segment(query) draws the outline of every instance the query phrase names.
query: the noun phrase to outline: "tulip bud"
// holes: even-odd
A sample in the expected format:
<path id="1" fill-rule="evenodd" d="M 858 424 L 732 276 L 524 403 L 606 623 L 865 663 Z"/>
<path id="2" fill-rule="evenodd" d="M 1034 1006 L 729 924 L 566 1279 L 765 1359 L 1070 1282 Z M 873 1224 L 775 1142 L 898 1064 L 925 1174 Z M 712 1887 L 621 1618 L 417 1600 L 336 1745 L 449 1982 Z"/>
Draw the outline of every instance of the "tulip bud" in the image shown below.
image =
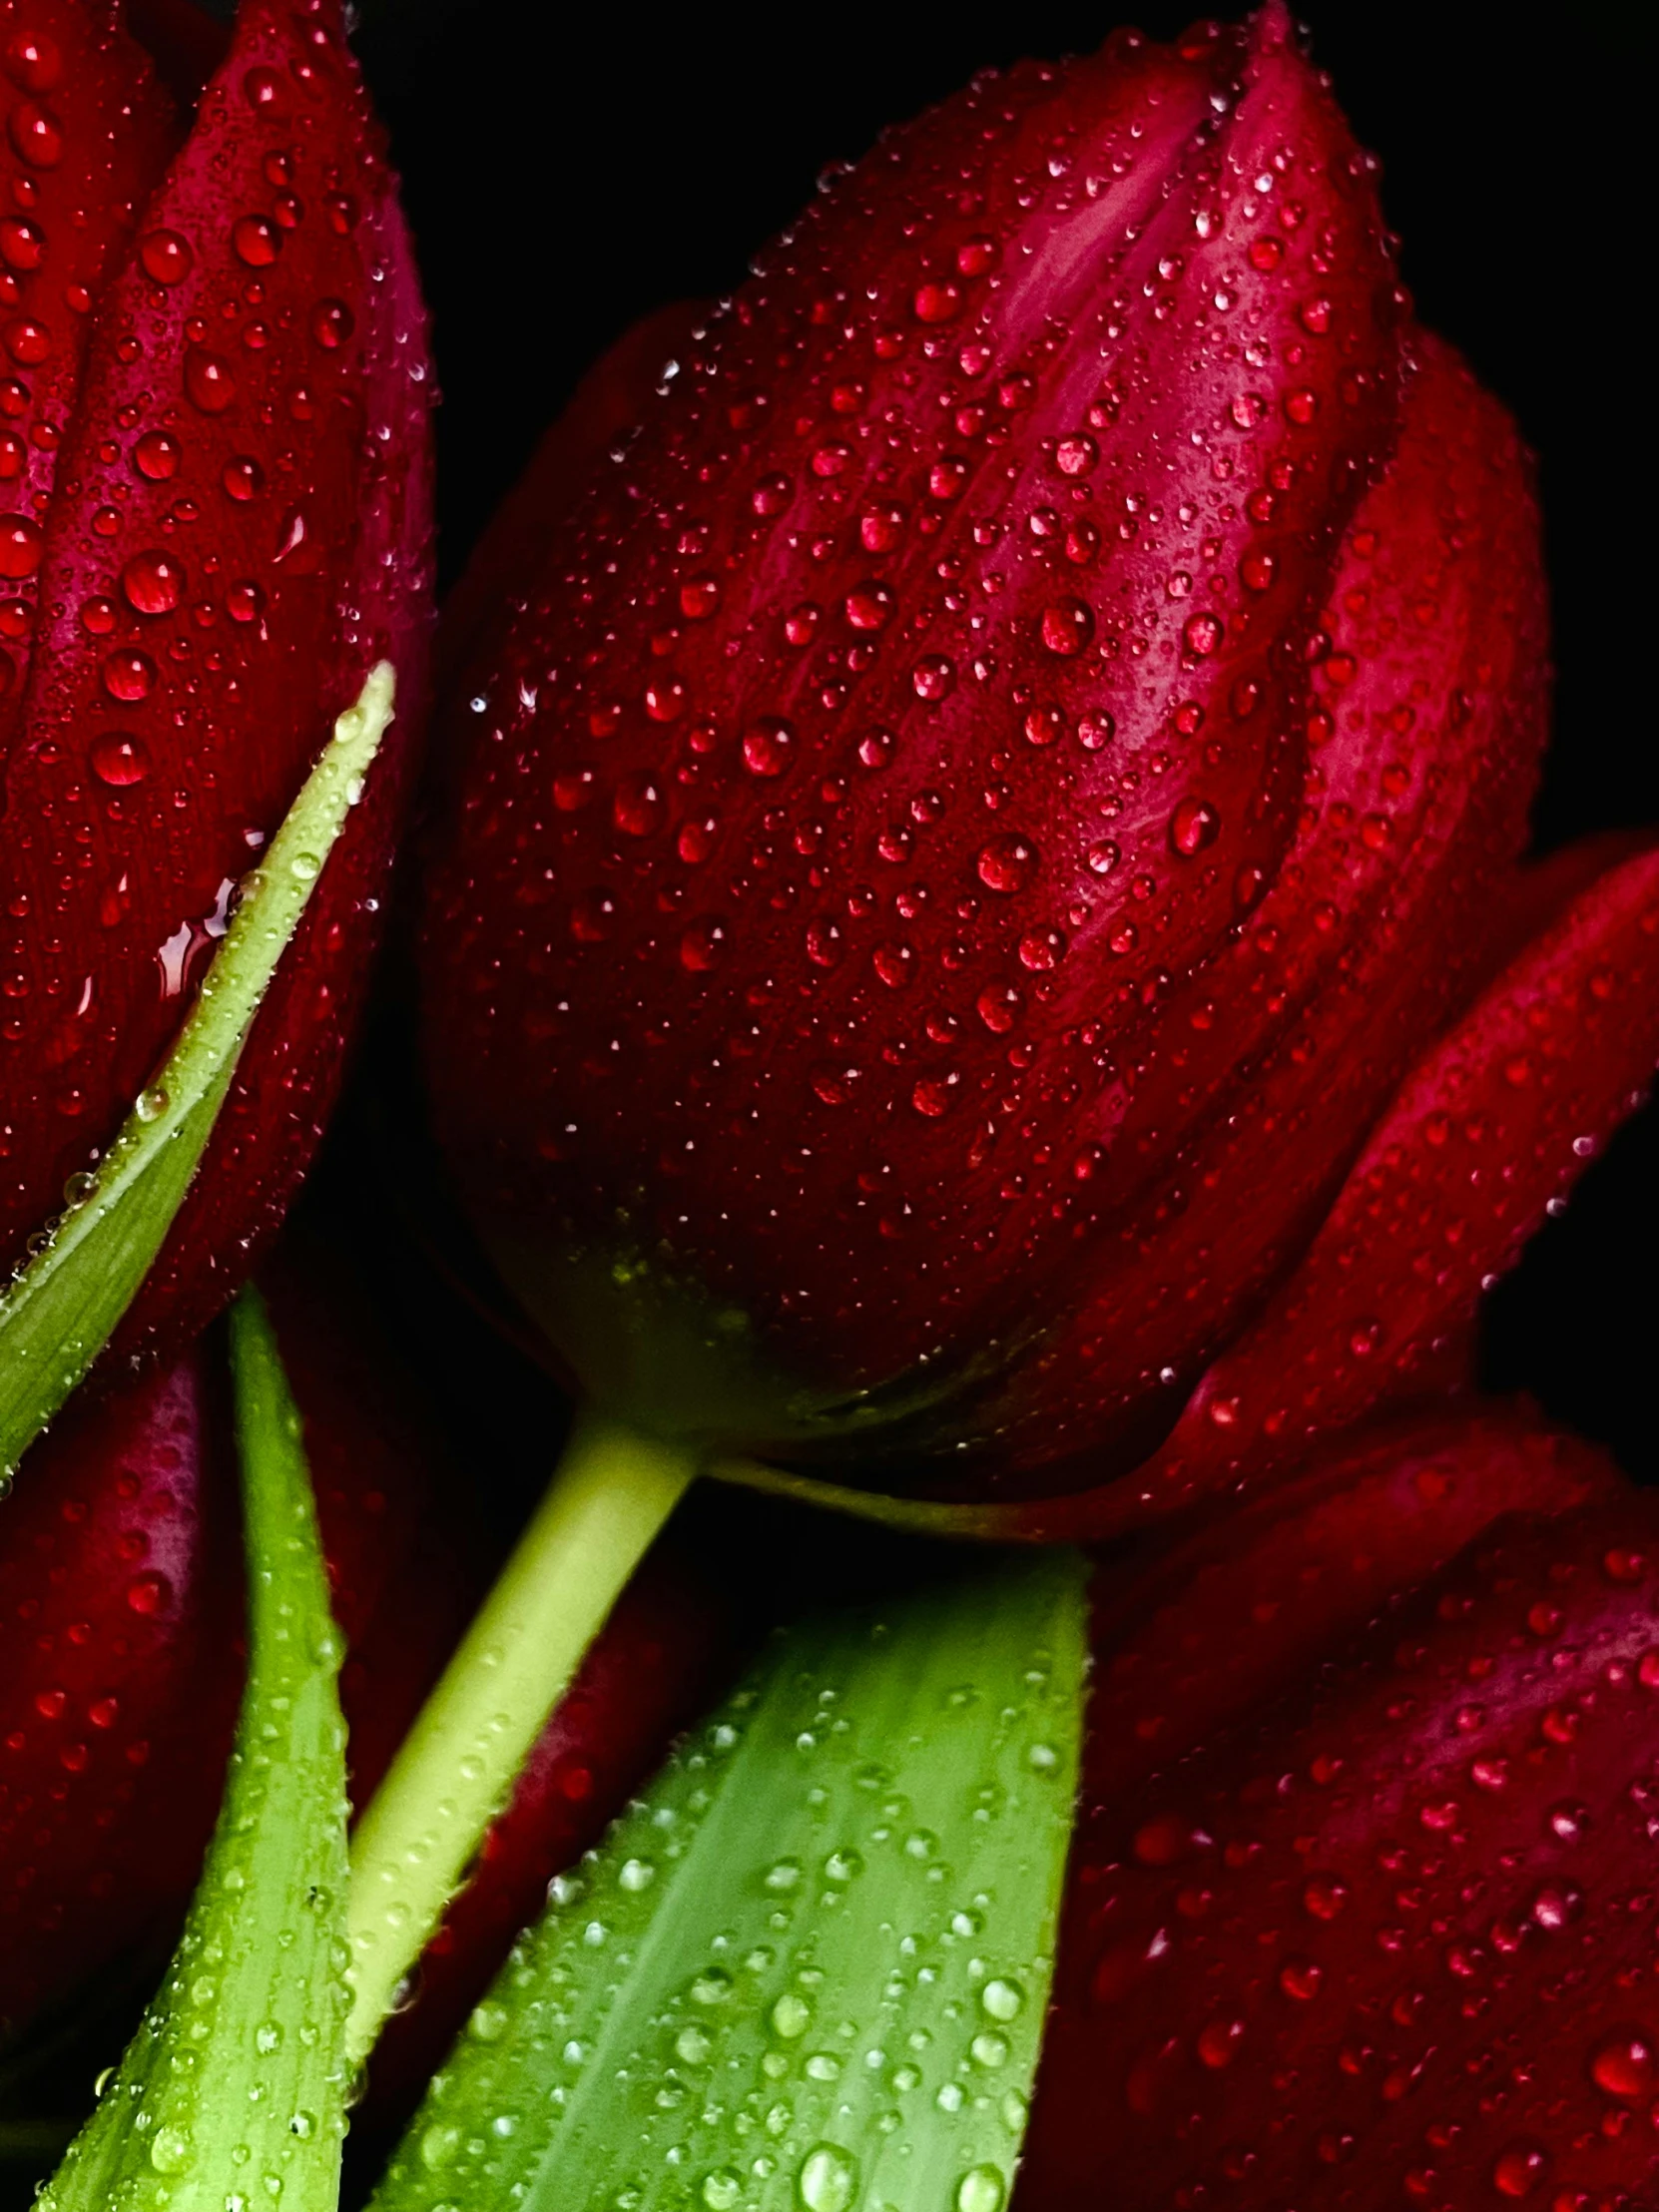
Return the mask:
<path id="1" fill-rule="evenodd" d="M 422 312 L 390 175 L 331 0 L 294 11 L 251 4 L 177 154 L 169 102 L 136 42 L 75 0 L 43 0 L 4 52 L 5 160 L 14 181 L 0 236 L 13 374 L 1 393 L 0 476 L 10 480 L 0 539 L 5 815 L 0 833 L 0 1245 L 13 1260 L 101 1153 L 175 1036 L 238 890 L 374 662 L 395 666 L 398 722 L 263 1009 L 194 1190 L 124 1334 L 130 1348 L 166 1322 L 177 1344 L 227 1297 L 303 1172 L 339 1076 L 342 1036 L 360 994 L 421 691 L 427 599 L 427 385 Z"/>
<path id="2" fill-rule="evenodd" d="M 1655 2067 L 1650 1964 L 1639 1905 L 1652 1852 L 1655 1510 L 1594 1450 L 1495 1412 L 1461 1427 L 1444 1421 L 1380 1437 L 1175 1550 L 1139 1585 L 1103 1576 L 1096 1618 L 1098 1673 L 1051 2014 L 1015 2204 L 1023 2212 L 1225 2201 L 1247 2212 L 1302 2203 L 1417 2204 L 1438 2212 L 1523 2199 L 1557 2207 L 1648 2203 L 1659 2169 L 1650 2117 Z"/>
<path id="3" fill-rule="evenodd" d="M 1093 60 L 985 79 L 839 177 L 693 342 L 632 445 L 595 478 L 537 572 L 518 583 L 524 611 L 457 715 L 464 805 L 432 883 L 426 923 L 427 1026 L 439 1121 L 498 1260 L 593 1393 L 650 1425 L 794 1451 L 950 1450 L 985 1438 L 973 1394 L 1019 1371 L 1118 1239 L 1097 1197 L 1171 992 L 1226 953 L 1297 835 L 1308 732 L 1308 671 L 1339 538 L 1398 431 L 1401 309 L 1367 163 L 1273 7 L 1245 34 L 1212 27 L 1169 49 L 1121 36 Z"/>

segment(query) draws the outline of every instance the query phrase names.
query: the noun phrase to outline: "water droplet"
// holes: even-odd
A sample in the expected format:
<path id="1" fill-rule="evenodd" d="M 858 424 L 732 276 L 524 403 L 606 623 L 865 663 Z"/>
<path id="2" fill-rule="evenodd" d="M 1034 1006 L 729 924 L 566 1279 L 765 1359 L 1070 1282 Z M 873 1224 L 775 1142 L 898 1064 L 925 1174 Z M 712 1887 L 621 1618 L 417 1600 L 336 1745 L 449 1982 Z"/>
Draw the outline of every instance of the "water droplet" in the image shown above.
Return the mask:
<path id="1" fill-rule="evenodd" d="M 113 788 L 122 789 L 141 783 L 150 773 L 151 757 L 143 740 L 127 733 L 109 732 L 94 742 L 89 755 L 91 767 L 100 781 Z"/>
<path id="2" fill-rule="evenodd" d="M 51 170 L 61 162 L 65 144 L 62 126 L 52 111 L 39 102 L 26 99 L 13 108 L 7 122 L 8 136 L 16 154 L 28 167 L 38 170 Z"/>
<path id="3" fill-rule="evenodd" d="M 136 1575 L 126 1588 L 126 1608 L 140 1615 L 140 1619 L 155 1619 L 173 1593 L 165 1575 Z"/>
<path id="4" fill-rule="evenodd" d="M 1014 984 L 999 984 L 986 987 L 976 998 L 976 1010 L 983 1025 L 995 1035 L 1006 1034 L 1016 1025 L 1023 1006 L 1022 994 Z"/>
<path id="5" fill-rule="evenodd" d="M 424 2129 L 419 2138 L 418 2149 L 421 2162 L 429 2171 L 440 2170 L 454 2159 L 461 2142 L 461 2132 L 457 2126 L 436 2121 Z"/>
<path id="6" fill-rule="evenodd" d="M 185 387 L 190 400 L 200 411 L 210 414 L 222 414 L 233 404 L 238 389 L 233 364 L 223 355 L 194 344 L 187 349 L 185 363 Z"/>
<path id="7" fill-rule="evenodd" d="M 1004 2179 L 999 2169 L 988 2164 L 979 2164 L 963 2175 L 957 2186 L 954 2198 L 955 2212 L 1001 2212 L 1006 2196 Z"/>
<path id="8" fill-rule="evenodd" d="M 1282 1966 L 1279 1977 L 1280 1986 L 1286 1995 L 1303 2002 L 1312 2001 L 1318 1994 L 1323 1982 L 1324 1970 L 1317 1962 L 1301 1959 L 1291 1959 Z"/>
<path id="9" fill-rule="evenodd" d="M 1189 795 L 1178 803 L 1170 818 L 1169 832 L 1172 848 L 1181 855 L 1191 857 L 1215 843 L 1220 833 L 1221 820 L 1217 809 L 1207 800 Z"/>
<path id="10" fill-rule="evenodd" d="M 317 302 L 310 314 L 309 327 L 312 340 L 325 350 L 337 350 L 348 340 L 354 328 L 354 317 L 348 306 L 340 299 L 326 298 Z"/>
<path id="11" fill-rule="evenodd" d="M 1031 878 L 1039 863 L 1039 853 L 1032 842 L 1016 832 L 1008 832 L 989 840 L 977 854 L 976 869 L 980 880 L 989 889 L 1003 895 L 1010 895 L 1020 890 Z"/>
<path id="12" fill-rule="evenodd" d="M 1042 645 L 1049 653 L 1062 657 L 1074 657 L 1090 643 L 1094 633 L 1094 616 L 1087 604 L 1076 597 L 1068 596 L 1045 607 L 1041 618 L 1040 631 Z"/>
<path id="13" fill-rule="evenodd" d="M 727 949 L 728 925 L 720 916 L 704 916 L 688 925 L 681 937 L 679 951 L 681 965 L 688 973 L 703 973 L 715 968 Z"/>
<path id="14" fill-rule="evenodd" d="M 264 488 L 266 479 L 262 465 L 253 456 L 237 455 L 227 461 L 221 475 L 222 486 L 226 495 L 239 503 L 251 502 Z"/>
<path id="15" fill-rule="evenodd" d="M 10 581 L 21 581 L 35 574 L 40 564 L 43 539 L 39 524 L 21 514 L 0 515 L 0 577 Z"/>
<path id="16" fill-rule="evenodd" d="M 1334 1921 L 1342 1912 L 1349 1901 L 1349 1890 L 1342 1881 L 1334 1877 L 1321 1875 L 1311 1878 L 1305 1886 L 1303 1894 L 1304 1907 L 1311 1916 L 1323 1921 Z"/>
<path id="17" fill-rule="evenodd" d="M 145 433 L 136 441 L 133 451 L 134 464 L 141 475 L 152 481 L 168 480 L 177 473 L 184 451 L 179 441 L 164 431 L 152 430 Z"/>
<path id="18" fill-rule="evenodd" d="M 875 632 L 885 627 L 896 608 L 896 596 L 887 586 L 878 582 L 866 582 L 855 587 L 845 598 L 844 611 L 850 627 L 859 632 Z"/>
<path id="19" fill-rule="evenodd" d="M 666 802 L 657 779 L 647 772 L 633 772 L 623 777 L 617 787 L 613 803 L 613 823 L 620 833 L 636 838 L 643 838 L 653 834 L 661 828 L 666 816 Z"/>
<path id="20" fill-rule="evenodd" d="M 1024 1992 L 1021 1986 L 1010 1979 L 994 1977 L 986 1982 L 980 1993 L 980 2006 L 990 2018 L 1005 2023 L 1016 2017 L 1024 2003 Z"/>
<path id="21" fill-rule="evenodd" d="M 151 548 L 132 556 L 121 572 L 121 587 L 128 604 L 140 615 L 157 616 L 170 612 L 178 606 L 185 587 L 185 571 L 177 558 L 159 549 Z"/>
<path id="22" fill-rule="evenodd" d="M 912 300 L 913 313 L 918 321 L 931 325 L 951 320 L 960 309 L 962 297 L 959 285 L 948 280 L 928 280 L 917 287 Z"/>
<path id="23" fill-rule="evenodd" d="M 1526 2143 L 1514 2143 L 1500 2152 L 1492 2169 L 1492 2184 L 1499 2194 L 1507 2199 L 1520 2199 L 1528 2195 L 1544 2177 L 1549 2163 L 1547 2154 L 1541 2147 Z"/>
<path id="24" fill-rule="evenodd" d="M 713 2171 L 705 2177 L 701 2192 L 702 2202 L 713 2212 L 729 2212 L 741 2202 L 743 2185 L 740 2176 L 730 2169 L 723 2168 Z"/>
<path id="25" fill-rule="evenodd" d="M 653 1862 L 631 1858 L 621 1868 L 618 1878 L 620 1886 L 626 1891 L 635 1894 L 642 1893 L 655 1881 L 657 1870 Z"/>
<path id="26" fill-rule="evenodd" d="M 158 2173 L 171 2174 L 182 2172 L 192 2161 L 192 2145 L 188 2136 L 175 2127 L 165 2126 L 157 2130 L 151 2141 L 149 2154 L 151 2164 Z"/>
<path id="27" fill-rule="evenodd" d="M 792 763 L 796 738 L 794 727 L 787 721 L 776 717 L 758 719 L 746 733 L 742 749 L 745 766 L 755 776 L 771 779 L 781 777 Z"/>
<path id="28" fill-rule="evenodd" d="M 108 696 L 123 703 L 135 703 L 147 698 L 155 685 L 158 673 L 156 663 L 149 655 L 138 649 L 120 649 L 106 658 L 101 671 L 103 686 Z"/>
<path id="29" fill-rule="evenodd" d="M 806 2212 L 847 2212 L 857 2187 L 858 2169 L 854 2159 L 838 2146 L 824 2141 L 809 2151 L 797 2174 L 797 2195 Z"/>
<path id="30" fill-rule="evenodd" d="M 158 229 L 146 235 L 139 248 L 142 266 L 155 282 L 168 286 L 176 285 L 186 278 L 194 268 L 195 254 L 188 241 L 179 233 L 166 229 Z"/>
<path id="31" fill-rule="evenodd" d="M 956 684 L 956 670 L 953 661 L 945 655 L 932 654 L 917 658 L 911 669 L 912 689 L 918 698 L 930 704 L 940 703 L 951 694 Z"/>
<path id="32" fill-rule="evenodd" d="M 1659 2068 L 1656 2064 L 1654 2046 L 1645 2030 L 1631 2028 L 1615 2031 L 1597 2044 L 1591 2056 L 1590 2071 L 1595 2084 L 1610 2096 L 1630 2101 L 1646 2097 L 1654 2087 Z"/>
<path id="33" fill-rule="evenodd" d="M 232 244 L 237 256 L 247 267 L 267 269 L 276 261 L 282 246 L 282 233 L 274 222 L 264 216 L 250 215 L 239 219 L 232 228 Z"/>
<path id="34" fill-rule="evenodd" d="M 21 30 L 14 33 L 6 45 L 4 63 L 7 75 L 21 91 L 39 93 L 51 90 L 61 78 L 63 63 L 62 52 L 56 41 L 46 33 L 30 30 Z"/>

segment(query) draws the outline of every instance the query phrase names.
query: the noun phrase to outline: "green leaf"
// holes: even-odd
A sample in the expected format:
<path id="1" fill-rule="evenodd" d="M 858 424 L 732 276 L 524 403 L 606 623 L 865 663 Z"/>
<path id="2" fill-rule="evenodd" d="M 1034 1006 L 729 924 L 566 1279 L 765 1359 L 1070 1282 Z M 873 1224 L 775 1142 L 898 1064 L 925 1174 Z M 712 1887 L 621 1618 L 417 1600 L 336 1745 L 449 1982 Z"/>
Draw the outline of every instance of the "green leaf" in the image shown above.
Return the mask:
<path id="1" fill-rule="evenodd" d="M 184 1935 L 163 1986 L 93 2114 L 36 2204 L 42 2212 L 333 2212 L 344 2124 L 344 1905 L 346 1888 L 344 1734 L 335 1685 L 342 1644 L 333 1625 L 299 1423 L 263 1305 L 251 1288 L 232 1311 L 232 1351 L 242 1462 L 249 1593 L 249 1669 L 225 1803 Z"/>
<path id="2" fill-rule="evenodd" d="M 33 1255 L 0 1298 L 0 1484 L 79 1383 L 137 1293 L 175 1218 L 212 1131 L 261 1002 L 393 714 L 394 675 L 389 662 L 374 667 L 355 706 L 337 720 L 330 740 L 261 863 L 245 880 L 236 912 L 156 1084 L 142 1094 L 95 1174 L 81 1179 Z"/>
<path id="3" fill-rule="evenodd" d="M 1050 1554 L 962 1574 L 870 1612 L 820 1617 L 783 1634 L 751 1683 L 689 1745 L 573 1877 L 556 1882 L 544 1921 L 521 1941 L 428 2092 L 372 2203 L 371 2212 L 999 2212 L 1009 2191 L 1044 2016 L 1079 1756 L 1085 1650 L 1083 1575 L 1075 1554 Z"/>

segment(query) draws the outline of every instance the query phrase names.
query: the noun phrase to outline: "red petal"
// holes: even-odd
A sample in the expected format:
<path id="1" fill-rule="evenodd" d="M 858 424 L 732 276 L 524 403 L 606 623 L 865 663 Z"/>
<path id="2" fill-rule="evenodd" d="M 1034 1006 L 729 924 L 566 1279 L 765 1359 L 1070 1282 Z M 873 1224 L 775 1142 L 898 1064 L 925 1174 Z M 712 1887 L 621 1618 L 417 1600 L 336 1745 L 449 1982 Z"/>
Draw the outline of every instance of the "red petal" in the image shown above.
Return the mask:
<path id="1" fill-rule="evenodd" d="M 1149 1565 L 1141 1551 L 1101 1572 L 1095 1595 L 1098 1643 L 1121 1654 L 1097 1673 L 1090 1704 L 1087 1792 L 1106 1808 L 1284 1690 L 1448 1560 L 1505 1511 L 1556 1512 L 1623 1488 L 1607 1455 L 1569 1435 L 1550 1431 L 1519 1407 L 1491 1405 L 1475 1415 L 1420 1416 L 1330 1445 L 1304 1474 L 1227 1513 L 1210 1516 Z"/>
<path id="2" fill-rule="evenodd" d="M 399 664 L 399 721 L 261 1016 L 228 1111 L 165 1263 L 129 1325 L 128 1341 L 168 1305 L 176 1336 L 223 1300 L 308 1157 L 339 1071 L 341 1041 L 359 988 L 419 696 L 427 520 L 423 325 L 392 184 L 334 16 L 254 5 L 242 11 L 234 48 L 102 307 L 79 419 L 47 531 L 41 634 L 27 712 L 28 750 L 13 753 L 3 861 L 12 939 L 0 958 L 20 992 L 5 1038 L 12 1137 L 0 1232 L 14 1246 L 49 1211 L 67 1174 L 88 1163 L 166 1047 L 223 921 L 225 899 L 285 811 L 337 713 L 353 701 L 369 663 L 389 652 Z"/>
<path id="3" fill-rule="evenodd" d="M 1471 1315 L 1478 1300 L 1617 1125 L 1641 1100 L 1659 1058 L 1659 851 L 1650 851 L 1609 870 L 1517 958 L 1415 1070 L 1378 1126 L 1306 1260 L 1255 1328 L 1206 1377 L 1169 1443 L 1157 1480 L 1171 1500 L 1295 1455 L 1308 1437 L 1353 1423 L 1384 1399 L 1413 1387 L 1418 1363 Z"/>
<path id="4" fill-rule="evenodd" d="M 1610 1502 L 1551 1518 L 1505 1519 L 1346 1651 L 1341 1626 L 1270 1696 L 1188 1753 L 1093 1805 L 1070 1872 L 1059 2006 L 1050 2021 L 1017 2199 L 1022 2212 L 1084 2212 L 1108 2201 L 1128 2212 L 1213 2200 L 1253 2212 L 1289 2205 L 1458 2207 L 1508 2202 L 1547 2179 L 1544 2205 L 1648 2204 L 1659 2178 L 1650 2114 L 1658 2032 L 1645 1914 L 1659 1806 L 1655 1565 L 1659 1563 L 1659 1500 L 1625 1490 Z M 1157 1626 L 1166 1649 L 1185 1625 L 1194 1658 L 1213 1646 L 1214 1573 L 1196 1578 Z M 1294 1542 L 1269 1587 L 1297 1603 Z M 1114 1664 L 1128 1681 L 1132 1639 Z"/>
<path id="5" fill-rule="evenodd" d="M 112 1399 L 77 1398 L 47 1438 L 28 1454 L 0 1523 L 0 2032 L 16 2028 L 132 1944 L 156 1935 L 189 1894 L 214 1819 L 240 1684 L 240 1669 L 229 1663 L 241 1606 L 235 1497 L 221 1456 L 212 1481 L 203 1472 L 223 1447 L 206 1361 L 195 1356 Z"/>
<path id="6" fill-rule="evenodd" d="M 0 1518 L 0 2029 L 18 2026 L 45 2004 L 60 2004 L 132 1946 L 165 1944 L 193 1889 L 215 1817 L 241 1686 L 242 1566 L 224 1373 L 200 1351 L 119 1393 L 81 1394 L 26 1459 Z M 360 1290 L 311 1253 L 300 1268 L 283 1258 L 270 1284 L 283 1355 L 301 1406 L 334 1608 L 349 1645 L 341 1677 L 354 1796 L 362 1803 L 429 1690 L 486 1579 L 459 1473 L 443 1456 L 415 1382 L 365 1318 Z"/>
<path id="7" fill-rule="evenodd" d="M 1314 1233 L 1367 1129 L 1419 1046 L 1469 994 L 1491 959 L 1495 922 L 1519 847 L 1545 731 L 1547 619 L 1531 473 L 1508 415 L 1438 341 L 1421 336 L 1396 459 L 1355 517 L 1332 583 L 1316 685 L 1306 807 L 1298 841 L 1246 931 L 1172 1002 L 1154 1050 L 1138 1069 L 1124 1127 L 1100 1176 L 1108 1228 L 1088 1257 L 1096 1279 L 1082 1311 L 1055 1331 L 991 1415 L 1003 1452 L 1023 1463 L 1064 1458 L 1116 1431 L 1121 1458 L 1131 1464 L 1178 1408 L 1182 1392 Z"/>
<path id="8" fill-rule="evenodd" d="M 756 1326 L 774 1365 L 824 1398 L 886 1385 L 901 1412 L 1055 1292 L 1093 1218 L 1078 1172 L 1122 1112 L 1101 1065 L 1136 1054 L 1155 977 L 1213 955 L 1233 925 L 1239 863 L 1273 867 L 1292 830 L 1304 664 L 1290 648 L 1327 576 L 1333 537 L 1394 430 L 1398 306 L 1362 156 L 1274 10 L 1248 39 L 1208 30 L 1171 49 L 1120 38 L 1098 58 L 983 82 L 883 146 L 820 200 L 697 344 L 620 468 L 600 477 L 556 544 L 489 682 L 455 705 L 467 798 L 427 912 L 427 1022 L 440 1118 L 527 1274 L 578 1230 L 609 1240 L 624 1193 L 641 1241 Z M 552 1319 L 593 1382 L 616 1342 L 588 1283 Z M 1290 211 L 1260 262 L 1240 250 L 1270 219 L 1253 180 L 1265 173 Z M 750 1403 L 718 1417 L 750 1441 L 776 1441 L 788 1419 Z M 1246 519 L 1239 499 L 1276 469 L 1287 479 L 1270 529 Z M 1279 565 L 1267 595 L 1247 591 L 1239 565 L 1265 537 Z M 1249 679 L 1260 711 L 1233 717 L 1233 684 Z M 554 1265 L 534 1288 L 555 1308 L 565 1279 Z"/>
<path id="9" fill-rule="evenodd" d="M 176 137 L 174 114 L 145 53 L 107 12 L 74 0 L 38 0 L 23 18 L 8 16 L 0 74 L 0 765 L 17 743 L 42 583 L 43 515 L 59 481 L 61 448 L 73 420 L 90 335 L 107 278 L 166 163 Z"/>

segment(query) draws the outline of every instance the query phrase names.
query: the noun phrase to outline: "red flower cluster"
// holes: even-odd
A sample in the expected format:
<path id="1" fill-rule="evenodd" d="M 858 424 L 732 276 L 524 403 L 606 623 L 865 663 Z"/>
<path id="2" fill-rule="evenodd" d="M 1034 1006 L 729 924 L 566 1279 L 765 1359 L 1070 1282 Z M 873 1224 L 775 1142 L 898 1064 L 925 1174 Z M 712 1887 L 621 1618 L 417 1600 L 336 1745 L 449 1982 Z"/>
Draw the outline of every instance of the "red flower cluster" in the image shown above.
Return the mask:
<path id="1" fill-rule="evenodd" d="M 1659 1820 L 1659 1511 L 1599 1455 L 1514 1408 L 1463 1406 L 1476 1302 L 1648 1084 L 1659 1050 L 1659 850 L 1634 840 L 1521 860 L 1549 693 L 1546 608 L 1529 463 L 1505 411 L 1411 315 L 1363 155 L 1275 0 L 1252 23 L 982 80 L 836 178 L 730 301 L 656 316 L 598 368 L 480 549 L 447 618 L 439 775 L 418 919 L 426 1069 L 440 1144 L 499 1271 L 585 1397 L 711 1460 L 986 1535 L 1137 1542 L 1100 1562 L 1085 1786 L 1019 2204 L 1024 2210 L 1539 2205 L 1625 2212 L 1659 2190 L 1659 1993 L 1647 1876 Z M 19 1261 L 173 1042 L 243 877 L 374 662 L 394 663 L 400 721 L 280 965 L 184 1212 L 118 1343 L 165 1357 L 119 1392 L 83 1396 L 33 1452 L 0 1528 L 0 2037 L 161 1943 L 189 1896 L 217 1804 L 242 1670 L 229 1430 L 210 1320 L 276 1226 L 315 1147 L 362 991 L 426 678 L 429 368 L 408 240 L 332 0 L 248 0 L 186 126 L 170 98 L 206 33 L 137 40 L 87 0 L 36 0 L 0 53 L 0 1258 Z M 491 1562 L 411 1378 L 314 1258 L 278 1263 L 275 1314 L 301 1409 L 341 1629 L 355 1799 L 371 1792 L 461 1632 Z M 544 1734 L 377 2057 L 375 2111 L 406 2102 L 557 1871 L 594 1841 L 742 1645 L 742 1608 L 671 1545 L 636 1580 Z"/>
<path id="2" fill-rule="evenodd" d="M 1423 1387 L 1495 1274 L 1650 1075 L 1659 1041 L 1659 858 L 1576 853 L 1543 869 L 1517 866 L 1547 700 L 1545 609 L 1528 464 L 1505 413 L 1410 315 L 1386 250 L 1367 161 L 1273 8 L 1244 33 L 1210 27 L 1174 49 L 1119 36 L 1094 60 L 979 83 L 837 179 L 733 299 L 686 331 L 663 391 L 569 509 L 511 523 L 481 568 L 515 585 L 456 692 L 445 740 L 460 766 L 425 914 L 427 1064 L 441 1128 L 491 1250 L 588 1394 L 672 1434 L 935 1494 L 1093 1493 L 1043 1527 L 1103 1531 L 1188 1496 L 1227 1467 Z"/>

